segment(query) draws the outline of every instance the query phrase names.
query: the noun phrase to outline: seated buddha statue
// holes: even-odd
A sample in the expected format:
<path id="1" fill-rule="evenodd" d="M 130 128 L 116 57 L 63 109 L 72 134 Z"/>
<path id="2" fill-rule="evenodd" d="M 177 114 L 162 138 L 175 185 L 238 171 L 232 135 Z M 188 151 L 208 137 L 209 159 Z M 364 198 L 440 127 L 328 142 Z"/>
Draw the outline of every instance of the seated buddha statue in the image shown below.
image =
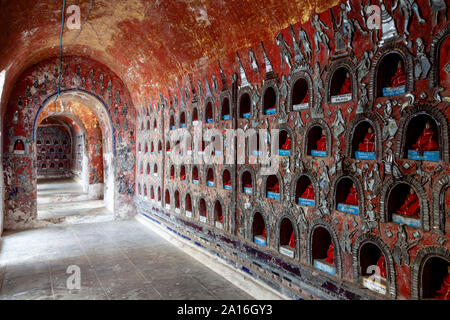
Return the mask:
<path id="1" fill-rule="evenodd" d="M 356 188 L 352 185 L 346 198 L 344 203 L 348 205 L 353 205 L 357 206 L 358 204 L 358 200 L 356 190 Z"/>
<path id="2" fill-rule="evenodd" d="M 410 216 L 418 217 L 420 209 L 420 202 L 418 197 L 413 188 L 410 188 L 410 192 L 406 198 L 404 202 L 398 210 L 397 213 Z"/>
<path id="3" fill-rule="evenodd" d="M 17 140 L 14 147 L 14 150 L 24 151 L 25 149 L 24 145 L 22 141 L 23 140 Z"/>
<path id="4" fill-rule="evenodd" d="M 363 152 L 374 152 L 375 140 L 375 135 L 374 135 L 372 127 L 369 126 L 367 130 L 367 132 L 364 137 L 363 142 L 359 144 L 359 146 L 358 151 Z"/>
<path id="5" fill-rule="evenodd" d="M 402 86 L 406 84 L 406 78 L 404 69 L 401 61 L 399 61 L 397 65 L 397 68 L 395 72 L 392 76 L 389 81 L 389 86 L 392 87 L 397 87 Z"/>
<path id="6" fill-rule="evenodd" d="M 291 248 L 295 248 L 295 238 L 294 231 L 293 231 L 290 237 L 289 243 L 288 244 Z"/>
<path id="7" fill-rule="evenodd" d="M 223 217 L 221 214 L 218 218 L 218 221 L 221 223 L 223 223 Z"/>
<path id="8" fill-rule="evenodd" d="M 312 183 L 310 183 L 306 189 L 302 194 L 300 197 L 300 198 L 309 199 L 314 199 L 314 189 Z"/>
<path id="9" fill-rule="evenodd" d="M 273 187 L 268 187 L 268 191 L 276 193 L 279 193 L 279 182 L 277 181 Z"/>
<path id="10" fill-rule="evenodd" d="M 425 125 L 425 127 L 422 133 L 417 140 L 416 143 L 412 146 L 414 150 L 421 151 L 438 151 L 439 147 L 434 138 L 435 133 L 431 127 L 431 124 L 428 120 Z"/>
<path id="11" fill-rule="evenodd" d="M 450 300 L 450 273 L 447 273 L 446 277 L 444 279 L 440 289 L 438 291 L 437 290 L 434 298 L 436 299 L 443 300 Z"/>
<path id="12" fill-rule="evenodd" d="M 377 266 L 379 269 L 380 274 L 379 274 L 382 278 L 386 278 L 386 265 L 385 258 L 383 254 L 381 254 L 377 262 Z"/>
<path id="13" fill-rule="evenodd" d="M 346 77 L 344 81 L 339 90 L 339 95 L 341 95 L 351 93 L 351 85 L 350 76 L 348 72 L 346 73 Z"/>
<path id="14" fill-rule="evenodd" d="M 282 150 L 290 150 L 291 148 L 291 141 L 290 137 L 287 137 L 284 144 L 281 147 Z"/>
<path id="15" fill-rule="evenodd" d="M 231 186 L 231 178 L 228 178 L 225 182 L 224 180 L 224 185 L 229 186 Z"/>
<path id="16" fill-rule="evenodd" d="M 335 263 L 334 252 L 334 246 L 333 242 L 331 242 L 329 247 L 327 251 L 327 256 L 325 261 L 330 264 L 334 264 Z"/>
<path id="17" fill-rule="evenodd" d="M 321 151 L 326 151 L 326 138 L 325 134 L 322 134 L 321 138 L 316 142 L 316 149 L 314 150 Z"/>
<path id="18" fill-rule="evenodd" d="M 186 177 L 185 173 L 182 173 L 180 177 L 181 182 L 182 181 L 186 179 Z"/>
<path id="19" fill-rule="evenodd" d="M 309 93 L 307 89 L 306 92 L 306 93 L 304 97 L 301 102 L 301 104 L 308 103 L 309 101 Z"/>

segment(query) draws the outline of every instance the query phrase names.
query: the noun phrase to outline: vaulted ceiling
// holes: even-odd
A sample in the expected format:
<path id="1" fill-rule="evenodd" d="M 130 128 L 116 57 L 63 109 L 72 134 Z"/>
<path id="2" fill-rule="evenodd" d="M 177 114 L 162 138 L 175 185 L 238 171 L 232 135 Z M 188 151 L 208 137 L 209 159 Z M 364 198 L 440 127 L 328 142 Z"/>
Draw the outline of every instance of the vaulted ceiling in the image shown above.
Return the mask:
<path id="1" fill-rule="evenodd" d="M 277 32 L 292 23 L 307 21 L 314 11 L 321 12 L 337 4 L 339 0 L 67 0 L 65 6 L 79 5 L 81 9 L 81 29 L 70 30 L 65 26 L 62 41 L 64 55 L 79 55 L 88 56 L 108 66 L 125 82 L 131 92 L 142 91 L 164 85 L 184 74 L 199 70 L 204 64 L 258 43 L 263 39 L 274 38 Z M 46 58 L 59 55 L 59 41 L 63 0 L 41 0 L 37 1 L 23 0 L 0 0 L 0 71 L 7 69 L 7 82 L 13 83 L 20 73 L 30 66 Z M 66 14 L 66 21 L 70 14 Z"/>

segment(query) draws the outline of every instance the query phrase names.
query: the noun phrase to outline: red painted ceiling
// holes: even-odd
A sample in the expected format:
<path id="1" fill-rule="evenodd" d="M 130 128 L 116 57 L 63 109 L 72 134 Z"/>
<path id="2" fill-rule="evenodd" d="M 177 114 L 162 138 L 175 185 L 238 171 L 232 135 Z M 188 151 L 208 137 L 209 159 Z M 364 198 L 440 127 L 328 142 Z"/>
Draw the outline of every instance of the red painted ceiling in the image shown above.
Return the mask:
<path id="1" fill-rule="evenodd" d="M 267 38 L 274 39 L 277 32 L 292 23 L 307 21 L 314 11 L 322 12 L 337 4 L 340 0 L 124 0 L 67 0 L 66 8 L 72 4 L 79 5 L 81 9 L 81 30 L 70 30 L 65 26 L 63 36 L 63 51 L 65 55 L 79 55 L 88 56 L 108 66 L 125 82 L 131 92 L 144 92 L 167 84 L 188 73 L 195 72 L 208 63 L 247 47 L 254 45 Z M 9 91 L 18 76 L 28 67 L 46 58 L 59 55 L 59 38 L 63 0 L 47 0 L 43 1 L 17 0 L 12 1 L 0 0 L 0 71 L 7 69 L 7 83 L 4 91 Z"/>

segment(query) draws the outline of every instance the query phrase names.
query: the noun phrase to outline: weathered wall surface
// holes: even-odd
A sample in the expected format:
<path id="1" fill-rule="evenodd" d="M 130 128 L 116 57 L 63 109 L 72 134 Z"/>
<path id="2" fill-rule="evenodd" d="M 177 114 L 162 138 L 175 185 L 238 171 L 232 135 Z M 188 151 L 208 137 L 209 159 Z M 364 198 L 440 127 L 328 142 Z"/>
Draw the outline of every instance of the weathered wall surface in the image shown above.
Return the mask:
<path id="1" fill-rule="evenodd" d="M 110 120 L 111 128 L 99 128 L 98 115 L 94 115 L 87 107 L 78 103 L 58 107 L 56 113 L 71 112 L 84 123 L 87 131 L 91 150 L 92 170 L 90 174 L 90 183 L 103 182 L 103 171 L 112 170 L 115 183 L 125 185 L 121 188 L 117 187 L 114 192 L 114 206 L 119 210 L 115 212 L 118 218 L 134 215 L 132 200 L 134 189 L 134 124 L 136 116 L 130 96 L 126 88 L 118 77 L 102 64 L 87 58 L 70 56 L 64 58 L 61 92 L 80 92 L 94 97 L 104 104 L 106 115 L 103 124 Z M 39 122 L 37 117 L 45 118 L 50 108 L 41 110 L 48 101 L 57 91 L 59 59 L 49 59 L 31 67 L 21 75 L 15 85 L 7 109 L 3 110 L 4 122 L 3 132 L 4 146 L 3 154 L 6 206 L 6 228 L 19 229 L 33 226 L 36 215 L 36 160 L 35 137 L 33 136 L 34 124 Z M 102 146 L 104 142 L 112 146 L 110 153 L 112 168 L 103 168 L 102 157 Z M 25 146 L 23 152 L 14 152 L 14 145 L 19 138 Z M 102 142 L 101 129 L 107 138 Z"/>
<path id="2" fill-rule="evenodd" d="M 319 17 L 324 35 L 309 21 L 292 21 L 292 27 L 283 28 L 250 47 L 242 46 L 236 54 L 222 56 L 194 72 L 176 81 L 166 83 L 140 106 L 137 113 L 136 174 L 138 211 L 169 226 L 173 230 L 215 252 L 257 277 L 267 279 L 280 290 L 289 289 L 294 295 L 351 299 L 370 297 L 408 299 L 421 297 L 422 273 L 426 260 L 433 255 L 440 257 L 445 265 L 450 262 L 449 225 L 446 221 L 449 209 L 449 74 L 448 70 L 449 26 L 440 15 L 438 22 L 433 23 L 433 13 L 426 1 L 418 1 L 422 23 L 412 11 L 406 34 L 400 7 L 393 10 L 389 2 L 382 15 L 382 29 L 368 31 L 360 14 L 362 7 L 355 2 L 348 13 L 336 6 L 331 9 L 338 24 L 343 13 L 349 16 L 354 32 L 350 44 L 342 26 L 333 26 L 331 11 L 322 12 Z M 175 152 L 173 144 L 167 149 L 171 127 L 180 128 L 184 122 L 191 135 L 198 126 L 219 130 L 224 134 L 224 129 L 284 129 L 291 138 L 291 154 L 282 156 L 275 174 L 279 185 L 279 200 L 267 198 L 268 176 L 260 174 L 261 164 L 250 164 L 252 157 L 246 155 L 244 164 L 177 164 L 170 156 Z M 386 294 L 381 295 L 360 287 L 368 266 L 377 264 L 378 255 L 369 252 L 373 247 L 386 261 Z M 431 125 L 438 153 L 433 161 L 411 158 L 408 153 L 423 134 L 427 121 Z M 411 187 L 420 201 L 418 218 L 398 220 L 395 216 Z M 313 265 L 320 252 L 328 252 L 330 241 L 334 244 L 335 276 L 319 271 Z M 358 214 L 344 212 L 337 206 L 345 201 L 352 182 L 355 188 Z M 256 213 L 263 217 L 267 235 L 265 248 L 254 243 Z M 298 205 L 298 198 L 306 188 L 305 180 L 311 182 L 314 190 L 313 205 Z M 324 154 L 317 156 L 310 154 L 319 139 L 318 130 L 325 135 L 326 148 Z M 292 258 L 282 254 L 279 247 L 287 244 L 293 231 L 295 244 Z M 242 175 L 247 171 L 252 179 L 252 194 L 245 194 Z M 222 109 L 226 96 L 230 103 L 230 120 L 223 119 Z M 223 176 L 226 168 L 231 174 L 231 191 L 224 187 Z M 274 102 L 275 114 L 265 114 L 266 101 Z M 359 155 L 371 159 L 357 158 L 356 152 L 371 146 L 373 153 Z M 207 184 L 209 168 L 215 178 L 212 187 Z M 203 210 L 202 198 L 206 204 L 207 219 L 199 218 Z M 240 114 L 240 108 L 247 108 L 249 119 Z M 195 112 L 203 123 L 194 126 Z M 193 180 L 194 170 L 198 171 L 199 183 Z M 373 141 L 367 135 L 368 127 L 372 128 Z M 209 102 L 212 106 L 211 116 L 206 116 Z M 223 218 L 220 225 L 218 210 L 221 206 Z M 186 180 L 181 179 L 184 165 Z M 186 212 L 191 202 L 192 214 Z M 150 151 L 152 142 L 156 152 Z M 198 155 L 195 145 L 192 153 Z"/>

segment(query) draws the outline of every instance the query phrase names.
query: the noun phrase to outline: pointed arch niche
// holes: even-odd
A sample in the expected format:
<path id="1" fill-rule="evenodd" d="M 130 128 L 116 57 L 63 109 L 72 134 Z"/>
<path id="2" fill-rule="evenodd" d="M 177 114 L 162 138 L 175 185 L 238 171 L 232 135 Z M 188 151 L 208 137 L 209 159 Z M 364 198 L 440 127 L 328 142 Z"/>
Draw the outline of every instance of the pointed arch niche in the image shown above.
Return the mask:
<path id="1" fill-rule="evenodd" d="M 115 166 L 113 162 L 114 157 L 115 143 L 114 130 L 111 119 L 102 102 L 96 97 L 86 92 L 73 90 L 69 90 L 61 93 L 56 103 L 53 96 L 46 99 L 37 112 L 34 123 L 33 133 L 34 141 L 36 141 L 37 131 L 41 123 L 46 119 L 50 117 L 58 117 L 73 126 L 77 126 L 83 134 L 85 154 L 78 155 L 81 158 L 76 160 L 81 167 L 79 175 L 74 175 L 80 182 L 89 199 L 104 199 L 105 205 L 112 213 L 114 211 L 115 175 Z"/>

